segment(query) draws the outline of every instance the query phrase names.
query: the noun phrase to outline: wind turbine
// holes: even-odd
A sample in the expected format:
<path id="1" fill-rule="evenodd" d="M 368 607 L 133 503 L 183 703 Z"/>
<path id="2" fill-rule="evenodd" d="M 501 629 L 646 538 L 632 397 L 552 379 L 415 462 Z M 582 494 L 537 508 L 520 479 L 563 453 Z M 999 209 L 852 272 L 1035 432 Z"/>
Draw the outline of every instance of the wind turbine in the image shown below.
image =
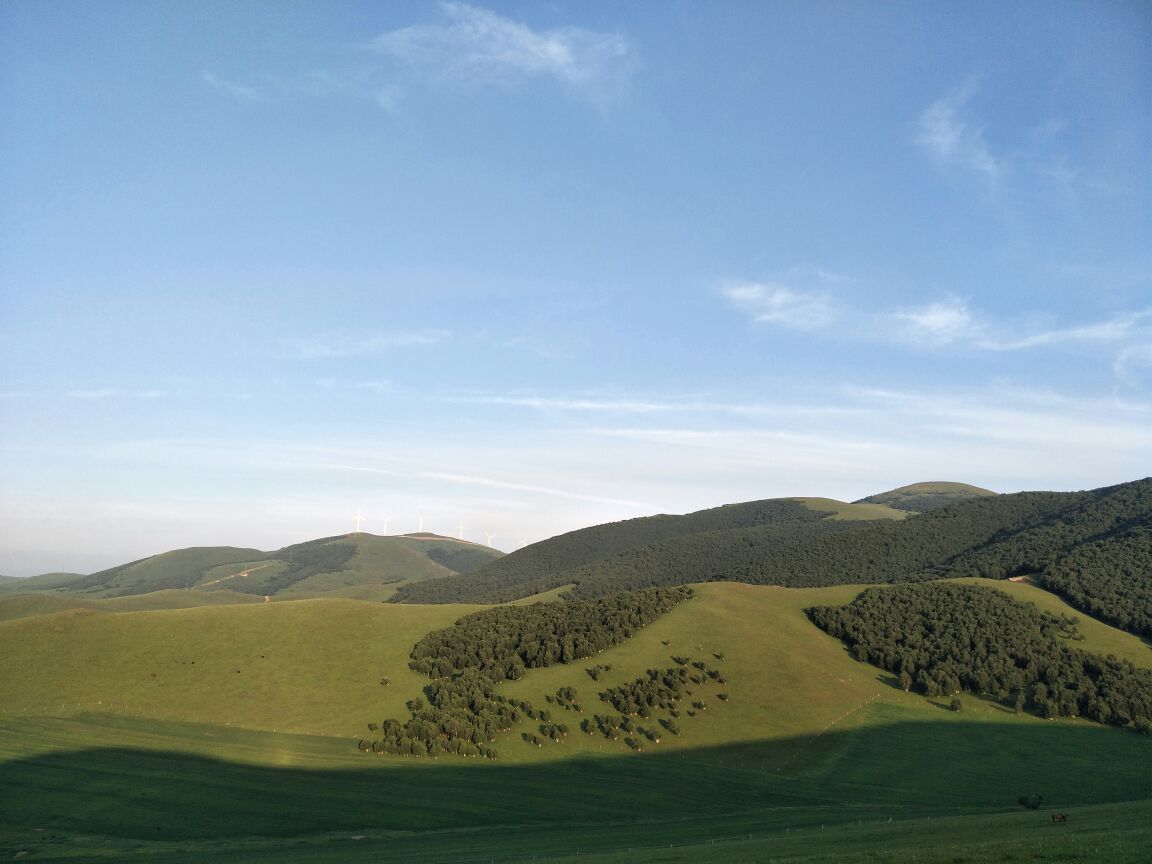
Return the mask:
<path id="1" fill-rule="evenodd" d="M 391 516 L 389 515 L 387 516 L 381 516 L 377 518 L 381 519 L 384 523 L 384 529 L 383 533 L 386 537 L 388 533 L 388 526 Z"/>
<path id="2" fill-rule="evenodd" d="M 459 524 L 459 531 L 458 538 L 463 541 L 464 525 L 462 519 Z"/>
<path id="3" fill-rule="evenodd" d="M 492 541 L 495 535 L 484 532 L 487 539 L 487 546 L 492 548 Z"/>
<path id="4" fill-rule="evenodd" d="M 423 525 L 423 519 L 422 514 L 419 518 L 419 525 L 418 532 L 422 534 L 424 530 Z"/>
<path id="5" fill-rule="evenodd" d="M 355 533 L 361 533 L 361 524 L 363 520 L 361 511 L 358 511 L 356 518 L 356 529 Z"/>

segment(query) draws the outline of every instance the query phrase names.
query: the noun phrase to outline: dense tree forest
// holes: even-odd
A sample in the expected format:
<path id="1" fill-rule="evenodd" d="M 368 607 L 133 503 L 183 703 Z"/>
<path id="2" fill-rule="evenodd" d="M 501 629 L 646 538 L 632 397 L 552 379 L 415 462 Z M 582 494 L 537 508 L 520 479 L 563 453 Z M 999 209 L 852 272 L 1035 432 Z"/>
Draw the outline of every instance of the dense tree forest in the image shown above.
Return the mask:
<path id="1" fill-rule="evenodd" d="M 1101 657 L 1073 646 L 1078 636 L 1075 619 L 1053 616 L 987 587 L 938 582 L 866 589 L 851 605 L 814 607 L 806 611 L 814 624 L 845 643 L 855 658 L 895 673 L 902 687 L 932 696 L 952 696 L 963 690 L 995 699 L 1018 710 L 1029 710 L 1042 716 L 1079 716 L 1119 726 L 1131 725 L 1147 734 L 1152 722 L 1152 672 L 1111 656 Z"/>
<path id="2" fill-rule="evenodd" d="M 1113 625 L 1152 640 L 1152 527 L 1138 527 L 1119 535 L 1080 546 L 1045 569 L 1035 577 L 1040 584 L 1064 597 L 1070 604 Z"/>
<path id="3" fill-rule="evenodd" d="M 466 577 L 451 577 L 401 587 L 393 602 L 430 603 L 463 602 L 500 603 L 552 589 L 573 581 L 566 575 L 573 569 L 635 549 L 681 536 L 764 525 L 819 523 L 827 514 L 814 511 L 798 502 L 779 498 L 711 508 L 682 516 L 662 515 L 615 522 L 570 532 L 512 553 Z M 626 590 L 624 585 L 610 590 Z M 658 584 L 649 580 L 644 586 Z"/>
<path id="4" fill-rule="evenodd" d="M 690 588 L 676 587 L 621 593 L 586 602 L 498 607 L 467 615 L 452 626 L 426 635 L 414 646 L 409 667 L 432 678 L 424 696 L 408 703 L 412 717 L 404 722 L 392 719 L 368 727 L 381 737 L 359 742 L 362 750 L 400 755 L 435 756 L 445 753 L 495 758 L 497 752 L 490 746 L 498 732 L 506 731 L 525 717 L 541 720 L 545 737 L 556 738 L 568 734 L 566 725 L 546 726 L 552 718 L 548 709 L 538 710 L 526 701 L 513 701 L 495 692 L 498 681 L 521 678 L 526 670 L 583 659 L 619 643 L 693 595 Z M 574 691 L 564 687 L 558 694 L 567 708 L 576 704 Z"/>
<path id="5" fill-rule="evenodd" d="M 708 581 L 729 581 L 797 587 L 922 581 L 968 575 L 1002 578 L 1024 575 L 1062 595 L 1080 609 L 1136 633 L 1147 634 L 1152 586 L 1148 566 L 1148 531 L 1152 524 L 1152 478 L 1083 493 L 1038 492 L 973 498 L 899 522 L 840 522 L 807 510 L 816 519 L 787 517 L 779 510 L 777 522 L 677 536 L 636 548 L 627 548 L 573 568 L 529 578 L 521 565 L 509 565 L 518 552 L 466 578 L 454 577 L 414 585 L 401 599 L 420 597 L 421 602 L 500 602 L 567 584 L 575 585 L 568 596 L 586 599 L 625 589 Z"/>

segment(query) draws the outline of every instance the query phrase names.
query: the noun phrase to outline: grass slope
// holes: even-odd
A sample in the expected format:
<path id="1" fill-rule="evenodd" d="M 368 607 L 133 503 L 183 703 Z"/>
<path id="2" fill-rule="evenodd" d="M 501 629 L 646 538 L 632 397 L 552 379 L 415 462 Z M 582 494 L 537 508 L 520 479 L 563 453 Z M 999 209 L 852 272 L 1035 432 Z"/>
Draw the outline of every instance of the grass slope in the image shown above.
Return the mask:
<path id="1" fill-rule="evenodd" d="M 698 688 L 710 708 L 642 755 L 575 730 L 579 716 L 552 706 L 554 717 L 574 727 L 564 743 L 535 748 L 517 739 L 528 723 L 498 741 L 499 763 L 391 759 L 358 754 L 352 744 L 367 722 L 397 715 L 428 680 L 406 670 L 407 652 L 419 636 L 469 611 L 469 607 L 416 607 L 324 600 L 122 614 L 76 611 L 0 623 L 0 758 L 7 792 L 0 806 L 0 849 L 89 860 L 147 850 L 163 861 L 468 861 L 525 857 L 562 861 L 576 850 L 604 861 L 753 861 L 788 854 L 799 860 L 863 860 L 882 845 L 892 861 L 953 859 L 941 854 L 1013 854 L 1029 834 L 1032 846 L 1076 859 L 1086 848 L 1106 849 L 1109 861 L 1133 860 L 1150 833 L 1140 825 L 1152 792 L 1148 763 L 1152 740 L 1082 722 L 1021 717 L 969 696 L 960 714 L 893 686 L 882 671 L 853 660 L 839 643 L 809 625 L 802 611 L 807 605 L 849 601 L 858 588 L 793 589 L 709 583 L 689 600 L 628 641 L 587 662 L 535 671 L 500 688 L 544 706 L 544 695 L 561 686 L 576 686 L 588 713 L 607 710 L 594 693 L 686 652 L 724 670 L 731 703 L 714 699 L 715 684 Z M 1130 635 L 1084 621 L 1085 648 L 1117 652 L 1152 667 L 1152 650 Z M 1071 826 L 1052 826 L 1047 813 L 1018 812 L 1015 797 L 1035 792 L 1074 817 Z M 998 585 L 1045 608 L 1061 608 L 1061 601 L 1030 585 Z M 582 671 L 592 662 L 614 665 L 597 683 Z"/>
<path id="2" fill-rule="evenodd" d="M 172 589 L 116 598 L 87 598 L 64 594 L 20 594 L 0 597 L 0 621 L 29 617 L 78 609 L 85 609 L 108 612 L 122 612 L 188 608 L 238 603 L 263 603 L 260 597 L 227 591 L 205 592 Z"/>
<path id="3" fill-rule="evenodd" d="M 361 599 L 386 600 L 399 585 L 443 577 L 475 569 L 500 558 L 503 553 L 485 546 L 431 534 L 381 537 L 363 532 L 307 542 L 272 552 L 232 547 L 196 547 L 163 553 L 86 576 L 74 574 L 47 574 L 29 579 L 4 581 L 0 588 L 4 594 L 41 592 L 91 600 L 134 596 L 161 591 L 192 588 L 202 592 L 222 592 L 222 596 L 236 597 L 240 595 L 308 597 L 332 592 Z M 164 603 L 151 607 L 146 604 L 138 608 L 165 608 Z"/>

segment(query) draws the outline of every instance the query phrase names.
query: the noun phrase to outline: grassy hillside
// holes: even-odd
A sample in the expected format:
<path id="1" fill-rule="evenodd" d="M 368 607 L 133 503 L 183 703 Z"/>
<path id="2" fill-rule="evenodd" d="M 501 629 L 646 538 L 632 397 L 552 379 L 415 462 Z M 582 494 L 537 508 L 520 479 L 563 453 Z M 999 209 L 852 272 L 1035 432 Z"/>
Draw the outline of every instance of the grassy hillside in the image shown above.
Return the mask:
<path id="1" fill-rule="evenodd" d="M 0 596 L 0 621 L 81 609 L 110 612 L 142 611 L 168 609 L 177 609 L 237 603 L 261 603 L 263 598 L 228 591 L 204 592 L 174 589 L 118 598 L 94 599 L 64 594 L 40 593 Z"/>
<path id="2" fill-rule="evenodd" d="M 176 550 L 114 567 L 70 582 L 64 586 L 69 593 L 77 593 L 95 597 L 120 596 L 159 590 L 189 588 L 200 580 L 204 572 L 221 565 L 266 558 L 267 554 L 255 549 L 228 547 L 194 547 L 186 549 Z"/>
<path id="3" fill-rule="evenodd" d="M 29 591 L 37 591 L 65 586 L 77 580 L 85 578 L 83 574 L 57 572 L 22 578 L 14 577 L 5 577 L 0 583 L 0 595 L 7 593 L 21 593 Z"/>
<path id="4" fill-rule="evenodd" d="M 404 606 L 331 599 L 293 602 L 118 613 L 79 609 L 0 623 L 0 691 L 5 693 L 0 716 L 71 715 L 93 711 L 166 720 L 188 720 L 258 729 L 321 733 L 356 740 L 368 723 L 404 713 L 404 701 L 419 696 L 428 679 L 407 669 L 410 649 L 425 632 L 446 626 L 476 606 Z M 837 641 L 813 628 L 802 612 L 807 606 L 848 602 L 860 591 L 855 585 L 803 590 L 732 584 L 698 585 L 697 595 L 622 644 L 594 659 L 614 667 L 595 682 L 583 670 L 594 661 L 532 670 L 521 680 L 500 685 L 502 692 L 546 707 L 545 696 L 564 686 L 576 687 L 589 713 L 609 710 L 594 697 L 598 691 L 634 678 L 648 668 L 671 665 L 671 655 L 686 654 L 722 669 L 730 682 L 724 687 L 707 684 L 700 693 L 729 689 L 733 699 L 724 706 L 711 697 L 709 710 L 661 743 L 660 749 L 678 749 L 810 734 L 865 704 L 886 703 L 934 719 L 937 711 L 926 699 L 880 684 L 886 673 L 853 660 Z M 627 753 L 626 746 L 581 734 L 543 749 L 505 742 L 500 755 L 506 760 L 535 762 L 578 753 Z M 1117 655 L 1152 668 L 1152 652 L 1138 638 L 1085 619 L 1083 648 Z M 1003 587 L 1047 610 L 1072 611 L 1064 602 L 1033 586 L 1014 583 Z M 995 719 L 1002 713 L 997 705 L 972 708 L 980 716 Z"/>
<path id="5" fill-rule="evenodd" d="M 272 552 L 233 547 L 199 547 L 171 551 L 89 575 L 53 574 L 2 583 L 5 594 L 47 592 L 83 599 L 119 598 L 178 589 L 194 589 L 199 592 L 223 592 L 223 596 L 256 595 L 304 597 L 333 592 L 369 599 L 387 599 L 400 584 L 444 577 L 476 569 L 501 557 L 504 553 L 483 546 L 429 533 L 386 537 L 360 533 L 309 541 Z"/>
<path id="6" fill-rule="evenodd" d="M 327 600 L 120 614 L 76 611 L 0 623 L 0 755 L 8 794 L 0 803 L 0 849 L 85 858 L 150 851 L 175 861 L 436 861 L 558 859 L 578 851 L 595 861 L 734 861 L 790 852 L 798 860 L 861 860 L 881 846 L 897 861 L 947 860 L 993 850 L 1020 852 L 1020 832 L 1038 832 L 1026 848 L 1075 858 L 1087 848 L 1107 850 L 1109 861 L 1136 861 L 1150 834 L 1141 821 L 1152 798 L 1148 738 L 1078 721 L 1043 721 L 970 698 L 959 715 L 892 685 L 884 672 L 853 660 L 837 641 L 816 630 L 802 615 L 808 605 L 849 601 L 858 588 L 797 589 L 711 583 L 633 638 L 593 659 L 614 668 L 595 682 L 582 670 L 593 661 L 538 670 L 500 687 L 540 706 L 560 686 L 575 686 L 588 713 L 605 710 L 594 694 L 685 653 L 723 669 L 732 700 L 721 704 L 707 684 L 709 708 L 643 754 L 579 732 L 537 749 L 509 733 L 497 764 L 445 757 L 435 762 L 360 755 L 352 745 L 364 723 L 397 714 L 428 680 L 406 670 L 406 653 L 421 634 L 455 619 L 469 608 L 398 606 Z M 1084 621 L 1085 648 L 1118 652 L 1152 667 L 1152 650 L 1130 635 Z M 1008 589 L 1047 608 L 1068 608 L 1032 585 L 1011 584 Z M 1072 813 L 1071 831 L 1053 835 L 1050 808 Z M 1021 811 L 1015 798 L 1042 792 L 1049 810 Z"/>
<path id="7" fill-rule="evenodd" d="M 998 494 L 989 490 L 967 484 L 941 481 L 932 481 L 912 484 L 861 499 L 858 503 L 873 503 L 912 513 L 922 513 L 972 498 L 989 496 Z"/>
<path id="8" fill-rule="evenodd" d="M 350 600 L 318 599 L 286 603 L 262 603 L 112 614 L 83 608 L 0 623 L 0 691 L 5 693 L 0 716 L 35 714 L 69 715 L 93 711 L 143 717 L 343 736 L 353 742 L 364 723 L 382 711 L 401 711 L 405 700 L 417 694 L 426 680 L 407 669 L 407 654 L 417 639 L 430 629 L 446 626 L 471 608 L 444 606 L 402 610 L 394 606 Z M 393 678 L 390 687 L 379 684 L 385 674 Z"/>

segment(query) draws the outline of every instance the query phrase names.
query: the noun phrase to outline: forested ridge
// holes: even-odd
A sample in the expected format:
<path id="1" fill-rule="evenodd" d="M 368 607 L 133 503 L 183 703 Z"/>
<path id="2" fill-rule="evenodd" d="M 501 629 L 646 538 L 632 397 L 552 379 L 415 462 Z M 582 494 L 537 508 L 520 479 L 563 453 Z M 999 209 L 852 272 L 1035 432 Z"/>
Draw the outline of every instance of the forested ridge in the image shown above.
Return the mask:
<path id="1" fill-rule="evenodd" d="M 1044 587 L 1062 596 L 1072 605 L 1102 620 L 1148 639 L 1152 639 L 1152 527 L 1137 527 L 1118 535 L 1082 545 L 1044 569 L 1035 579 Z"/>
<path id="2" fill-rule="evenodd" d="M 618 590 L 709 581 L 728 581 L 796 587 L 912 582 L 971 575 L 999 578 L 1023 576 L 1062 595 L 1077 608 L 1132 632 L 1148 636 L 1152 614 L 1152 572 L 1149 568 L 1152 522 L 1152 478 L 1081 493 L 1032 492 L 973 498 L 901 521 L 840 522 L 809 510 L 805 516 L 783 507 L 776 522 L 678 536 L 615 552 L 567 570 L 535 572 L 526 569 L 533 559 L 510 556 L 471 575 L 418 584 L 397 599 L 426 602 L 502 602 L 571 583 L 570 597 L 588 599 Z M 553 541 L 544 542 L 538 558 Z"/>
<path id="3" fill-rule="evenodd" d="M 392 602 L 433 603 L 462 602 L 500 603 L 548 590 L 573 581 L 567 574 L 574 569 L 636 549 L 687 535 L 767 525 L 819 523 L 828 514 L 815 511 L 797 501 L 786 499 L 768 499 L 712 508 L 681 516 L 661 515 L 614 522 L 569 532 L 514 552 L 471 574 L 404 586 L 396 594 Z M 609 590 L 625 590 L 624 585 Z M 645 585 L 660 584 L 649 580 Z"/>
<path id="4" fill-rule="evenodd" d="M 1043 716 L 1079 716 L 1118 726 L 1132 725 L 1146 734 L 1152 726 L 1152 672 L 1111 656 L 1101 657 L 1073 646 L 1079 636 L 1074 619 L 1044 613 L 997 590 L 981 586 L 939 582 L 866 589 L 853 603 L 838 607 L 814 607 L 806 611 L 814 624 L 845 643 L 855 658 L 898 674 L 901 687 L 931 696 L 950 696 L 963 691 L 991 697 L 1020 711 L 1027 710 Z"/>
<path id="5" fill-rule="evenodd" d="M 412 650 L 410 668 L 433 679 L 422 697 L 407 703 L 412 716 L 405 721 L 390 719 L 368 726 L 381 737 L 361 740 L 359 749 L 379 753 L 434 757 L 444 753 L 495 758 L 494 737 L 526 717 L 549 723 L 552 712 L 502 696 L 495 689 L 498 682 L 522 678 L 526 670 L 584 659 L 621 642 L 692 595 L 691 588 L 675 587 L 620 593 L 585 602 L 498 607 L 465 616 L 450 627 L 426 634 Z M 557 726 L 541 730 L 548 738 L 568 734 Z M 575 692 L 558 694 L 560 701 L 574 704 Z"/>

